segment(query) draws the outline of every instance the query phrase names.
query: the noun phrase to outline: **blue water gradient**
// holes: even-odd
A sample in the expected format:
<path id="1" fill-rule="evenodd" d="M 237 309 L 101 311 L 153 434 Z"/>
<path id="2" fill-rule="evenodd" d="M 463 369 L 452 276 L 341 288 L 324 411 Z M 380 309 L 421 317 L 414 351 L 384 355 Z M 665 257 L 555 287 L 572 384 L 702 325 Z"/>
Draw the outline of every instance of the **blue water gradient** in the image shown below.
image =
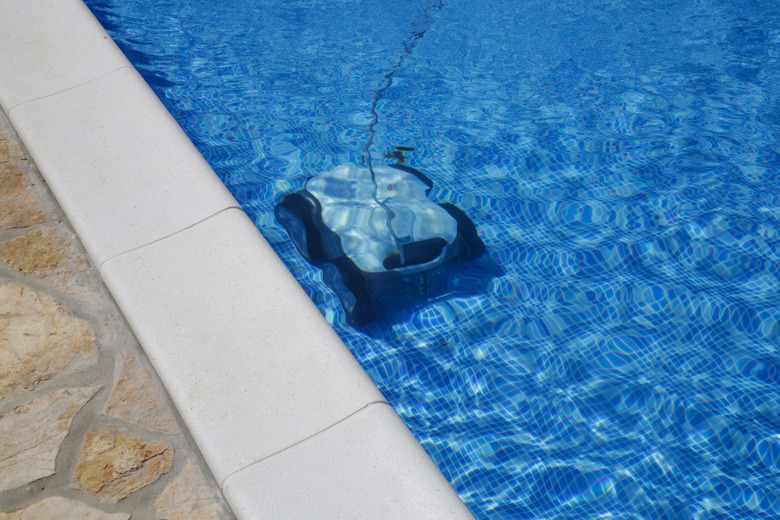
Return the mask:
<path id="1" fill-rule="evenodd" d="M 775 1 L 697 0 L 462 0 L 385 2 L 377 0 L 222 0 L 87 0 L 91 8 L 204 155 L 479 519 L 780 519 L 780 11 Z M 402 43 L 425 22 L 427 29 L 378 101 L 372 156 L 378 161 L 395 146 L 414 146 L 408 162 L 435 180 L 431 199 L 455 203 L 473 219 L 489 251 L 483 259 L 463 266 L 449 293 L 398 312 L 388 321 L 359 332 L 346 325 L 338 300 L 323 284 L 320 273 L 299 256 L 271 210 L 283 194 L 301 188 L 308 177 L 347 162 L 360 166 L 372 101 L 404 49 Z"/>

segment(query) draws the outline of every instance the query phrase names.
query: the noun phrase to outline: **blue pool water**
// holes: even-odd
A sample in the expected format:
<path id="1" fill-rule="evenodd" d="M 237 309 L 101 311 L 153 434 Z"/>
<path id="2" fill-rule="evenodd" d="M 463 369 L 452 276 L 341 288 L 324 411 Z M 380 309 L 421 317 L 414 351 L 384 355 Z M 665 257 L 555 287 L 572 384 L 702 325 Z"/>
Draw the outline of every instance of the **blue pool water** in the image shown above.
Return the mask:
<path id="1" fill-rule="evenodd" d="M 780 8 L 775 0 L 407 0 L 399 3 L 376 0 L 162 0 L 87 0 L 88 4 L 170 110 L 479 519 L 780 519 Z M 450 292 L 398 312 L 390 320 L 359 331 L 347 326 L 338 299 L 323 285 L 320 271 L 304 261 L 273 217 L 273 206 L 283 195 L 301 188 L 308 177 L 346 163 L 361 165 L 373 103 L 378 118 L 370 148 L 377 165 L 394 146 L 414 147 L 407 162 L 434 179 L 433 199 L 455 203 L 473 219 L 487 247 L 485 258 L 462 266 Z"/>

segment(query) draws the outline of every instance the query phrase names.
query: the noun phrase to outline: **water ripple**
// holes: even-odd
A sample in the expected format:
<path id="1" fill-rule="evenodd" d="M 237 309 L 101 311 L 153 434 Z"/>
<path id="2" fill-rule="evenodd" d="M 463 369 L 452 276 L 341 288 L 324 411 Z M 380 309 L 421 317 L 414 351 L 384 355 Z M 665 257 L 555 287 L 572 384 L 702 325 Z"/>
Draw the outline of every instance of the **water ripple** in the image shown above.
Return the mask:
<path id="1" fill-rule="evenodd" d="M 780 18 L 771 3 L 658 1 L 524 2 L 445 1 L 377 104 L 374 146 L 378 157 L 397 146 L 413 147 L 408 162 L 434 179 L 433 199 L 458 204 L 474 221 L 489 250 L 483 259 L 463 268 L 435 298 L 398 310 L 389 321 L 358 332 L 346 325 L 337 298 L 322 284 L 319 272 L 301 258 L 273 217 L 273 205 L 286 193 L 299 189 L 308 177 L 344 163 L 360 164 L 372 100 L 398 56 L 424 0 L 401 3 L 324 1 L 169 2 L 90 0 L 89 5 L 250 215 L 271 244 L 479 519 L 768 519 L 780 517 L 780 259 Z"/>

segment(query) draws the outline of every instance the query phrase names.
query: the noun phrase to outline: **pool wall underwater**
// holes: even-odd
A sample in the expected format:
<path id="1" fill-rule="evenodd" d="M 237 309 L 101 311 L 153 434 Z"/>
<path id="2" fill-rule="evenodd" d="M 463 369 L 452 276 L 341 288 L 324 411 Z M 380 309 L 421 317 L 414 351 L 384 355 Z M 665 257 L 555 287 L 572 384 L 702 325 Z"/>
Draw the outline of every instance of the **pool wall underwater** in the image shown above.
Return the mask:
<path id="1" fill-rule="evenodd" d="M 472 515 L 158 99 L 80 0 L 0 1 L 0 103 L 55 194 L 151 360 L 238 518 L 364 518 L 467 519 Z"/>

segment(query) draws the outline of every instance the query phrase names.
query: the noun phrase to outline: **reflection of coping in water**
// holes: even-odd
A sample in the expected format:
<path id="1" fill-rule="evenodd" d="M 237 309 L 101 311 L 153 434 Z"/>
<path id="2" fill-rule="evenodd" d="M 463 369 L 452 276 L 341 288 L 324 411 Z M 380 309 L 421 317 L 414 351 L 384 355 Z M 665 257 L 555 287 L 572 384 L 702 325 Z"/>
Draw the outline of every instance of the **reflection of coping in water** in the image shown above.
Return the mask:
<path id="1" fill-rule="evenodd" d="M 436 204 L 427 197 L 434 183 L 422 173 L 404 164 L 399 163 L 394 165 L 378 166 L 371 171 L 354 165 L 343 165 L 309 179 L 302 190 L 285 196 L 275 208 L 276 219 L 286 228 L 297 249 L 308 261 L 322 268 L 324 281 L 341 299 L 350 325 L 361 325 L 385 315 L 387 311 L 409 304 L 422 298 L 452 290 L 451 267 L 461 262 L 479 258 L 486 249 L 474 225 L 465 213 L 451 203 Z M 396 251 L 395 237 L 402 239 L 402 251 Z M 390 211 L 395 218 L 387 219 Z"/>

